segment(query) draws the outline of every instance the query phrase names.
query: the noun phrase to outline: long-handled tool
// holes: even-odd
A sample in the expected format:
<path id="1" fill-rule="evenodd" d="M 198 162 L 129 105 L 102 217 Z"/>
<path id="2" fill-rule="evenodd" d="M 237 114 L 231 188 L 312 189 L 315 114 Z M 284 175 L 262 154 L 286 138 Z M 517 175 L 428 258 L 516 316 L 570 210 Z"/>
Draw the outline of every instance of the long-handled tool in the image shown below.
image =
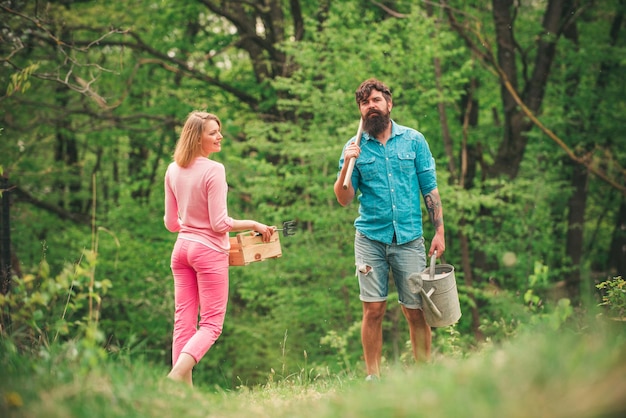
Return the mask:
<path id="1" fill-rule="evenodd" d="M 348 168 L 347 168 L 343 184 L 343 190 L 347 189 L 351 181 L 351 178 L 354 167 L 355 166 L 356 158 L 351 158 L 348 163 Z M 363 130 L 363 118 L 361 118 L 359 122 L 355 143 L 360 146 L 360 142 Z"/>

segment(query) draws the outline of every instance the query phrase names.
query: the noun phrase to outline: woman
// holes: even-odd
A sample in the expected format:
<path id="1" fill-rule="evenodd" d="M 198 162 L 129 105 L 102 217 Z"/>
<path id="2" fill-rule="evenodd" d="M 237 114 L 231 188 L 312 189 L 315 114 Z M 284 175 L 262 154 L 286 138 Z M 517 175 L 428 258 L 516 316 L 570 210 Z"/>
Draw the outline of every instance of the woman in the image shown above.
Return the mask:
<path id="1" fill-rule="evenodd" d="M 276 228 L 251 220 L 236 220 L 227 215 L 227 186 L 224 165 L 207 158 L 212 154 L 221 150 L 221 123 L 218 117 L 210 113 L 194 111 L 187 118 L 174 152 L 174 162 L 169 165 L 165 175 L 165 209 L 164 222 L 167 230 L 179 233 L 171 257 L 171 268 L 173 273 L 175 289 L 175 312 L 172 354 L 172 369 L 168 375 L 169 379 L 185 382 L 192 387 L 192 369 L 221 335 L 228 299 L 229 231 L 254 230 L 262 235 L 267 243 Z"/>

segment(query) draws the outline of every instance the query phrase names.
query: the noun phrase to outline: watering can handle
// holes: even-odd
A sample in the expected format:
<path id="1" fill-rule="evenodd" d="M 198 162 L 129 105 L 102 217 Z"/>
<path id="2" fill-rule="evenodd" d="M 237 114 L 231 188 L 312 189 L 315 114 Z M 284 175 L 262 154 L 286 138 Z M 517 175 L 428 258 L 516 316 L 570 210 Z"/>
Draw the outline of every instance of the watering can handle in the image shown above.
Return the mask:
<path id="1" fill-rule="evenodd" d="M 435 275 L 435 271 L 436 259 L 437 251 L 435 250 L 432 255 L 431 258 L 429 273 L 429 276 L 430 280 L 433 280 Z"/>
<path id="2" fill-rule="evenodd" d="M 427 294 L 423 289 L 419 290 L 423 300 L 434 315 L 439 319 L 441 319 L 443 315 L 432 300 L 430 296 L 434 293 L 435 289 L 433 287 Z"/>

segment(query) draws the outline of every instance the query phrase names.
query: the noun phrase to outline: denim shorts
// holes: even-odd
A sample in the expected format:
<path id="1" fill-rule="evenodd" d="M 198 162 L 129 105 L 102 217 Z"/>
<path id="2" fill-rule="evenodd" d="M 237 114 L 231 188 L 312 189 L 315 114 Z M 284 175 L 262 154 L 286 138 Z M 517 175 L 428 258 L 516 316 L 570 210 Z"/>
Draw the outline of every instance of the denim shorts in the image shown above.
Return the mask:
<path id="1" fill-rule="evenodd" d="M 392 277 L 398 293 L 398 302 L 409 309 L 422 309 L 421 295 L 410 292 L 408 277 L 413 273 L 420 273 L 426 269 L 426 257 L 423 237 L 401 245 L 393 243 L 389 245 L 369 239 L 361 233 L 357 231 L 355 235 L 355 254 L 356 274 L 359 280 L 360 300 L 366 302 L 381 302 L 387 300 L 389 291 L 389 282 Z"/>

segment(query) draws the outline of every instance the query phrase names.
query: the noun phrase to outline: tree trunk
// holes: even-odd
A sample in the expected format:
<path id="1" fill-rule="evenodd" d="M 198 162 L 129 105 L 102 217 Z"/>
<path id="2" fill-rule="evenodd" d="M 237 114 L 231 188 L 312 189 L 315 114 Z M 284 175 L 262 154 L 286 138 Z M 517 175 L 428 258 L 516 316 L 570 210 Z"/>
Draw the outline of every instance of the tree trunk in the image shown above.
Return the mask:
<path id="1" fill-rule="evenodd" d="M 583 253 L 583 235 L 585 220 L 585 214 L 587 195 L 588 172 L 586 168 L 575 163 L 571 163 L 573 172 L 571 180 L 571 184 L 574 191 L 568 202 L 569 207 L 566 252 L 568 258 L 571 262 L 572 271 L 565 278 L 567 294 L 572 303 L 577 305 L 580 301 L 581 270 L 580 270 Z"/>
<path id="2" fill-rule="evenodd" d="M 575 305 L 580 302 L 582 278 L 580 265 L 583 257 L 583 251 L 585 216 L 585 212 L 587 205 L 587 186 L 589 179 L 589 172 L 586 167 L 567 159 L 566 164 L 572 167 L 571 185 L 574 191 L 568 202 L 569 209 L 568 222 L 566 253 L 572 264 L 572 271 L 566 276 L 565 283 L 568 297 Z M 621 248 L 621 260 L 620 257 L 620 243 L 624 245 L 624 234 L 620 227 L 620 218 L 622 228 L 625 224 L 621 207 L 612 237 L 609 262 L 614 269 L 624 262 L 624 248 Z M 601 108 L 600 103 L 607 85 L 608 76 L 615 67 L 605 62 L 600 66 L 601 70 L 596 80 L 597 102 L 592 108 L 589 123 L 593 127 L 598 119 L 597 109 Z M 565 106 L 565 114 L 567 115 L 575 98 L 578 86 L 581 78 L 580 74 L 576 73 L 567 78 L 566 95 L 570 99 Z M 617 41 L 624 17 L 623 8 L 615 14 L 609 33 L 611 45 L 615 45 Z M 575 45 L 579 43 L 576 22 L 571 22 L 564 27 L 563 33 L 566 38 Z M 580 128 L 576 122 L 568 126 L 566 137 L 577 138 Z M 591 150 L 597 143 L 588 139 L 581 141 L 587 152 Z M 572 0 L 568 0 L 564 13 L 563 19 L 567 18 L 567 11 L 574 7 Z M 595 283 L 586 283 L 592 291 Z"/>
<path id="3" fill-rule="evenodd" d="M 528 79 L 520 96 L 524 102 L 533 113 L 537 114 L 540 108 L 544 97 L 550 69 L 555 57 L 557 40 L 562 28 L 562 12 L 566 0 L 550 0 L 544 14 L 543 24 L 544 32 L 537 43 L 537 51 L 533 69 L 532 76 Z M 528 140 L 527 133 L 533 126 L 519 107 L 510 93 L 502 82 L 501 89 L 501 96 L 504 114 L 504 129 L 502 141 L 498 150 L 496 159 L 490 170 L 490 177 L 497 177 L 504 175 L 513 178 L 517 176 L 524 154 Z M 498 66 L 516 91 L 520 92 L 517 71 L 517 53 L 514 35 L 515 17 L 514 0 L 493 0 L 492 4 L 498 50 L 497 55 Z"/>
<path id="4" fill-rule="evenodd" d="M 4 177 L 0 177 L 0 281 L 0 293 L 5 295 L 10 291 L 11 281 L 11 249 L 10 226 L 10 192 L 8 179 Z"/>
<path id="5" fill-rule="evenodd" d="M 56 138 L 55 161 L 62 164 L 67 175 L 64 180 L 62 179 L 58 181 L 57 186 L 61 194 L 58 205 L 74 213 L 83 213 L 84 209 L 83 203 L 79 196 L 81 189 L 81 172 L 78 161 L 78 149 L 76 140 L 67 119 L 59 119 L 56 125 Z"/>
<path id="6" fill-rule="evenodd" d="M 400 359 L 401 351 L 404 346 L 405 337 L 402 336 L 401 331 L 400 322 L 402 318 L 401 309 L 399 305 L 395 304 L 387 310 L 386 315 L 385 315 L 390 324 L 389 335 L 390 333 L 390 341 L 392 349 L 393 361 L 395 363 Z"/>
<path id="7" fill-rule="evenodd" d="M 57 181 L 57 187 L 61 194 L 59 200 L 59 206 L 75 213 L 84 213 L 85 208 L 79 194 L 81 190 L 81 170 L 79 164 L 78 146 L 73 128 L 69 119 L 65 117 L 59 117 L 55 123 L 56 139 L 56 144 L 54 157 L 56 162 L 61 163 L 67 175 Z M 66 109 L 70 101 L 69 96 L 70 92 L 63 85 L 59 85 L 55 88 L 57 97 L 56 101 L 59 109 Z M 66 39 L 70 37 L 70 33 L 66 30 L 62 30 L 61 38 Z"/>
<path id="8" fill-rule="evenodd" d="M 473 291 L 474 287 L 474 276 L 472 271 L 472 267 L 469 256 L 470 252 L 469 243 L 466 235 L 462 231 L 465 221 L 461 219 L 459 237 L 462 256 L 462 267 L 464 274 L 464 278 L 465 284 L 469 290 L 468 296 L 474 305 L 470 307 L 471 317 L 471 328 L 477 341 L 481 341 L 484 340 L 484 335 L 480 328 L 480 321 L 479 308 Z"/>
<path id="9" fill-rule="evenodd" d="M 608 264 L 611 274 L 625 278 L 626 278 L 626 199 L 622 196 L 620 200 L 620 205 L 613 232 L 609 254 L 609 259 Z"/>
<path id="10" fill-rule="evenodd" d="M 620 200 L 620 205 L 615 223 L 609 252 L 608 269 L 614 274 L 623 276 L 626 275 L 626 200 L 622 194 Z M 617 7 L 617 9 L 609 31 L 610 45 L 615 46 L 618 42 L 620 33 L 625 19 L 626 7 L 626 0 L 621 0 Z M 621 71 L 615 62 L 611 63 L 606 62 L 602 64 L 596 83 L 598 91 L 598 97 L 602 97 L 602 91 L 606 90 L 608 76 L 607 75 L 614 71 Z M 599 106 L 595 106 L 594 109 L 599 109 Z M 606 141 L 610 143 L 611 139 Z"/>
<path id="11" fill-rule="evenodd" d="M 572 271 L 565 277 L 565 286 L 568 297 L 575 306 L 580 302 L 581 264 L 583 253 L 585 217 L 587 197 L 588 171 L 585 167 L 573 162 L 570 158 L 564 162 L 566 167 L 572 167 L 571 184 L 573 192 L 568 201 L 568 225 L 566 243 L 566 254 L 571 263 Z M 575 101 L 581 76 L 577 70 L 567 77 L 566 96 L 567 102 L 564 107 L 564 115 L 569 115 L 573 109 L 571 105 Z M 575 21 L 567 25 L 564 29 L 564 35 L 578 50 L 579 38 Z M 572 120 L 566 127 L 566 137 L 579 140 L 581 129 L 579 120 Z M 571 1 L 567 8 L 571 7 Z"/>

